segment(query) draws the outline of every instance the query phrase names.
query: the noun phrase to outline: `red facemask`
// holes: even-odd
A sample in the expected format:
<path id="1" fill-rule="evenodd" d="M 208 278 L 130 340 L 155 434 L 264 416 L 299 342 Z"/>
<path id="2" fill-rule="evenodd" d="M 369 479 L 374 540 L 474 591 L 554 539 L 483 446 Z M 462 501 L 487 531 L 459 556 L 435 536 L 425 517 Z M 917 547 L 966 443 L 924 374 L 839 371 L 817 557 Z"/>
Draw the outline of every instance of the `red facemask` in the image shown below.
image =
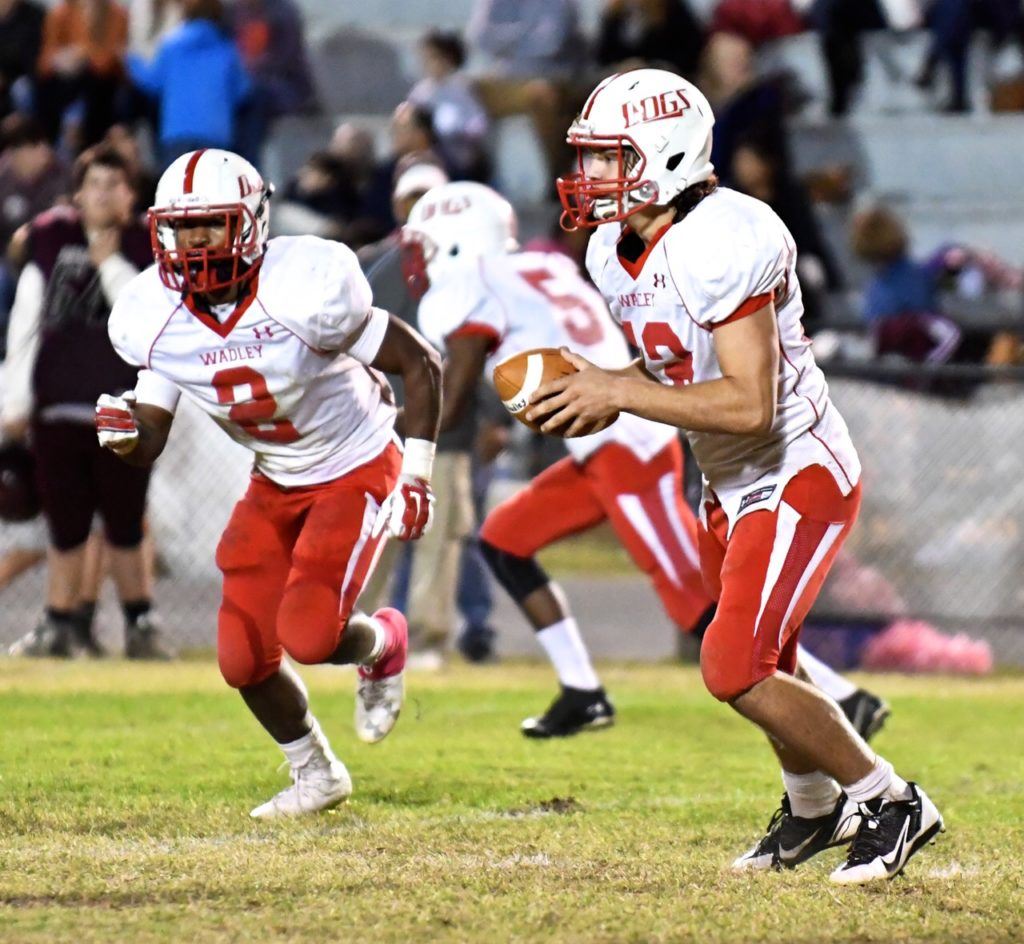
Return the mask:
<path id="1" fill-rule="evenodd" d="M 430 282 L 427 270 L 427 256 L 424 238 L 420 234 L 403 231 L 400 251 L 401 255 L 401 270 L 410 294 L 415 299 L 421 299 L 430 288 Z"/>
<path id="2" fill-rule="evenodd" d="M 585 137 L 571 134 L 568 142 L 577 149 L 576 171 L 557 180 L 556 184 L 563 211 L 559 224 L 567 231 L 598 226 L 605 222 L 620 221 L 640 209 L 653 204 L 657 198 L 656 187 L 650 196 L 640 201 L 632 201 L 627 198 L 650 184 L 642 177 L 647 161 L 628 135 L 597 135 Z M 611 151 L 615 154 L 617 172 L 614 178 L 597 180 L 588 177 L 585 168 L 585 154 L 592 150 Z M 616 213 L 597 219 L 593 216 L 597 200 L 615 200 Z"/>
<path id="3" fill-rule="evenodd" d="M 240 204 L 207 206 L 183 209 L 151 210 L 149 214 L 151 241 L 161 280 L 168 289 L 185 294 L 205 294 L 222 291 L 250 279 L 261 263 L 260 247 L 256 244 L 258 228 L 252 212 L 246 205 Z M 172 235 L 175 225 L 190 218 L 223 219 L 227 234 L 226 244 L 216 246 L 204 246 L 187 249 L 169 248 L 161 238 L 161 227 L 169 227 Z"/>

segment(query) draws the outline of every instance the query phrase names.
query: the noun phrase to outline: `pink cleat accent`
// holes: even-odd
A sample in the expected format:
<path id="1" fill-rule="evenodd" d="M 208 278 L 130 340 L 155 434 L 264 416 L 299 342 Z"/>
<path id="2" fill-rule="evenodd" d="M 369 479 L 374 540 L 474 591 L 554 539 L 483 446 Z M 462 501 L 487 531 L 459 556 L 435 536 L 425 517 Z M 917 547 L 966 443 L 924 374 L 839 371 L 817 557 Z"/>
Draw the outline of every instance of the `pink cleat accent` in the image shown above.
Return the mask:
<path id="1" fill-rule="evenodd" d="M 384 650 L 372 666 L 360 666 L 358 670 L 360 676 L 364 679 L 379 680 L 397 675 L 404 670 L 408 651 L 408 625 L 405 617 L 397 608 L 385 607 L 376 611 L 373 615 L 384 627 L 386 634 Z"/>

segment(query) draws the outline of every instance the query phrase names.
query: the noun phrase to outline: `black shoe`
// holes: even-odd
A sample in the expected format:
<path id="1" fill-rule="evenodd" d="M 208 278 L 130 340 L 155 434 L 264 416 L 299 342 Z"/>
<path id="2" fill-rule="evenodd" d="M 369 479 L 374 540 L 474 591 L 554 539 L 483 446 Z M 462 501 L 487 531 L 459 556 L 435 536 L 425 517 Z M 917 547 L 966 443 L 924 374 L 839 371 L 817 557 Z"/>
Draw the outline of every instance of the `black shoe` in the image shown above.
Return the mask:
<path id="1" fill-rule="evenodd" d="M 108 654 L 105 648 L 96 638 L 91 627 L 76 625 L 72 629 L 71 639 L 72 645 L 75 650 L 91 658 L 99 659 L 106 658 Z"/>
<path id="2" fill-rule="evenodd" d="M 45 658 L 71 658 L 72 654 L 68 627 L 49 619 L 44 618 L 37 626 L 14 642 L 8 649 L 8 655 L 16 657 Z"/>
<path id="3" fill-rule="evenodd" d="M 477 664 L 484 663 L 492 663 L 498 661 L 494 648 L 496 633 L 491 627 L 484 625 L 482 626 L 467 626 L 459 636 L 456 644 L 459 651 L 468 662 Z"/>
<path id="4" fill-rule="evenodd" d="M 862 821 L 851 845 L 847 861 L 831 874 L 831 881 L 840 884 L 862 884 L 879 880 L 892 879 L 902 871 L 910 857 L 943 830 L 943 820 L 934 804 L 915 783 L 908 783 L 911 795 L 908 800 L 896 801 L 880 798 L 861 805 Z"/>
<path id="5" fill-rule="evenodd" d="M 173 659 L 173 655 L 162 645 L 160 632 L 148 613 L 138 617 L 133 624 L 126 627 L 126 634 L 125 657 L 132 660 L 159 661 L 169 661 Z"/>
<path id="6" fill-rule="evenodd" d="M 784 794 L 779 808 L 770 820 L 765 834 L 754 847 L 733 862 L 732 868 L 735 872 L 787 868 L 793 868 L 825 849 L 849 842 L 856 833 L 861 820 L 860 808 L 841 793 L 832 811 L 822 817 L 808 818 L 795 816 L 792 812 L 788 795 Z"/>
<path id="7" fill-rule="evenodd" d="M 883 726 L 892 712 L 887 702 L 865 690 L 859 688 L 856 692 L 839 702 L 840 707 L 854 728 L 865 741 L 870 740 Z"/>
<path id="8" fill-rule="evenodd" d="M 531 738 L 545 738 L 569 736 L 579 732 L 611 726 L 614 722 L 615 712 L 602 687 L 596 690 L 583 690 L 562 686 L 561 693 L 541 718 L 529 718 L 523 721 L 520 729 L 524 735 Z"/>

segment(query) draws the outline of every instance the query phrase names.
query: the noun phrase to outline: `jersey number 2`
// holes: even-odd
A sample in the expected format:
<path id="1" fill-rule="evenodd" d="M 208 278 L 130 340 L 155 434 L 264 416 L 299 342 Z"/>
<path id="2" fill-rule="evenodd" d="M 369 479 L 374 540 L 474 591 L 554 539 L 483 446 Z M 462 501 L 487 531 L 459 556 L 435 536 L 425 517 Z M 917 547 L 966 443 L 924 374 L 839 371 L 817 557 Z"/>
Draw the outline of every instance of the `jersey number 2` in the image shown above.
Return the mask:
<path id="1" fill-rule="evenodd" d="M 290 443 L 300 439 L 299 433 L 288 419 L 274 419 L 278 406 L 274 397 L 270 394 L 265 377 L 251 367 L 234 367 L 219 371 L 212 377 L 212 384 L 216 391 L 219 404 L 232 404 L 228 417 L 254 438 L 264 442 L 279 443 Z M 235 387 L 250 387 L 251 399 L 235 400 Z"/>

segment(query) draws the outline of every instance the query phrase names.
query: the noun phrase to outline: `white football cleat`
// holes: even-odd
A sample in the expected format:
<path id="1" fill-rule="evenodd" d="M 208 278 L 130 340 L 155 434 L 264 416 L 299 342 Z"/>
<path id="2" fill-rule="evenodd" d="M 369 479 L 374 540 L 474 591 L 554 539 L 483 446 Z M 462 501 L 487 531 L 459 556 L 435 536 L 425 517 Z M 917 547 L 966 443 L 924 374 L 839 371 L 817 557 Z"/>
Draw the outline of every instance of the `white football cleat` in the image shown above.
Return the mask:
<path id="1" fill-rule="evenodd" d="M 935 837 L 944 827 L 941 815 L 926 793 L 914 782 L 909 783 L 910 797 L 905 800 L 877 799 L 861 804 L 862 821 L 851 845 L 847 861 L 830 874 L 831 881 L 838 884 L 861 884 L 894 878 L 902 872 L 909 858 Z"/>
<path id="2" fill-rule="evenodd" d="M 355 730 L 358 737 L 366 743 L 377 743 L 389 734 L 396 724 L 404 700 L 404 673 L 408 644 L 408 632 L 406 619 L 397 609 L 383 608 L 373 615 L 383 626 L 387 635 L 383 652 L 371 667 L 359 667 L 355 705 Z"/>
<path id="3" fill-rule="evenodd" d="M 292 785 L 281 791 L 267 802 L 253 809 L 250 814 L 252 818 L 265 819 L 305 815 L 333 808 L 348 798 L 352 792 L 352 781 L 344 763 L 335 759 L 328 763 L 316 760 L 297 768 L 291 768 Z"/>

